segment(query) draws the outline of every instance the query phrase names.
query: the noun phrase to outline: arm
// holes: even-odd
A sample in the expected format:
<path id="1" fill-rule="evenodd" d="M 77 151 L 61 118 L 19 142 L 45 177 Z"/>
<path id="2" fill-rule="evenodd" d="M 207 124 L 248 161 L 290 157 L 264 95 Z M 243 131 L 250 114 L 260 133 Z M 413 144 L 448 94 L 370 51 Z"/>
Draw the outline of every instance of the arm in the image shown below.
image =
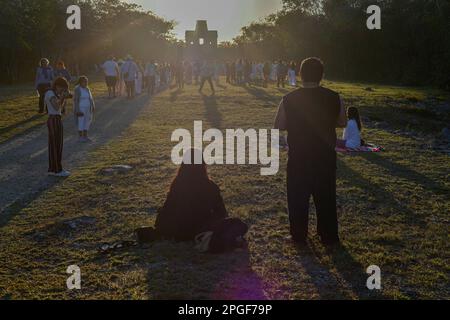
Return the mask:
<path id="1" fill-rule="evenodd" d="M 339 98 L 340 108 L 339 116 L 338 117 L 336 127 L 339 128 L 345 128 L 347 125 L 346 109 L 344 106 L 341 98 Z"/>
<path id="2" fill-rule="evenodd" d="M 96 112 L 95 111 L 95 107 L 96 109 L 95 102 L 91 91 L 89 88 L 89 92 L 91 104 L 92 113 Z"/>
<path id="3" fill-rule="evenodd" d="M 65 107 L 65 103 L 66 103 L 64 98 L 59 98 L 55 96 L 54 96 L 50 99 L 50 103 L 51 103 L 53 108 L 58 111 Z"/>

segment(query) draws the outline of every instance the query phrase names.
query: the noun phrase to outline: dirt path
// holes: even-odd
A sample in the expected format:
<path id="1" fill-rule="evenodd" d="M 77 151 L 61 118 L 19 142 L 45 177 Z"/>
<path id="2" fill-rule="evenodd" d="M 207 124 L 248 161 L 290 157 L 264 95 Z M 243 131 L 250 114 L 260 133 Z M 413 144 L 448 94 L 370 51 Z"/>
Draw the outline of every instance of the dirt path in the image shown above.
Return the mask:
<path id="1" fill-rule="evenodd" d="M 0 198 L 0 224 L 4 224 L 9 218 L 10 210 L 24 207 L 42 192 L 61 179 L 47 176 L 48 159 L 47 144 L 47 129 L 45 125 L 33 131 L 12 139 L 0 145 L 0 188 L 2 192 Z M 70 171 L 75 170 L 83 162 L 89 158 L 89 152 L 113 139 L 119 135 L 136 119 L 142 108 L 151 105 L 148 97 L 144 95 L 130 102 L 122 98 L 111 100 L 101 98 L 97 99 L 97 108 L 95 120 L 91 127 L 90 136 L 93 142 L 89 143 L 78 143 L 78 135 L 72 115 L 68 114 L 64 120 L 64 139 L 63 162 L 64 168 Z"/>

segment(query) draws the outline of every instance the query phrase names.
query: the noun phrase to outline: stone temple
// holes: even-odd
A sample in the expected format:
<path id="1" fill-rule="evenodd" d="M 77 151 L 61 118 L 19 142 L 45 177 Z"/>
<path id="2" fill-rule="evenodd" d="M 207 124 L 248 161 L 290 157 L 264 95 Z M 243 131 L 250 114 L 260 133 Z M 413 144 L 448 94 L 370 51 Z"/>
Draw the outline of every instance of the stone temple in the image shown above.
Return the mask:
<path id="1" fill-rule="evenodd" d="M 201 59 L 213 58 L 216 54 L 218 42 L 218 31 L 214 30 L 208 30 L 207 21 L 205 20 L 198 20 L 196 24 L 195 30 L 190 30 L 186 31 L 185 36 L 186 49 L 185 54 L 185 58 L 194 60 Z"/>

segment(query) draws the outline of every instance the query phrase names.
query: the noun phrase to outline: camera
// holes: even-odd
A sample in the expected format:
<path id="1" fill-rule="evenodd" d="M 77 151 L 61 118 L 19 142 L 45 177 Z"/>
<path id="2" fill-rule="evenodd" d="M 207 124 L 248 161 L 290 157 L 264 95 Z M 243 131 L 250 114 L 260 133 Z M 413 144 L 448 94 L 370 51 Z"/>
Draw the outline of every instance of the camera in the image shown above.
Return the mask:
<path id="1" fill-rule="evenodd" d="M 61 98 L 67 99 L 71 99 L 73 98 L 73 94 L 68 90 L 66 90 L 61 94 Z"/>

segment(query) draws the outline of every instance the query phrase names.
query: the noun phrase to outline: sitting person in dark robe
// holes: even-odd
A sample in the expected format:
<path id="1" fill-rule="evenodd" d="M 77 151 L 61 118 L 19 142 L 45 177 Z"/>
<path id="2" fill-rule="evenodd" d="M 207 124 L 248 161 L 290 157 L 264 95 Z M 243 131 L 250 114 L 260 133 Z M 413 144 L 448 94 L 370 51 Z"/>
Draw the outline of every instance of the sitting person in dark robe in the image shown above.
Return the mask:
<path id="1" fill-rule="evenodd" d="M 238 219 L 229 219 L 219 188 L 208 176 L 206 165 L 203 161 L 199 164 L 186 164 L 189 162 L 194 163 L 194 153 L 202 151 L 191 150 L 186 153 L 191 155 L 192 161 L 183 161 L 175 178 L 172 183 L 166 200 L 163 207 L 159 211 L 156 219 L 153 240 L 162 239 L 180 241 L 197 241 L 197 247 L 202 246 L 202 251 L 217 252 L 223 252 L 241 246 L 243 241 L 243 237 L 248 229 L 247 225 Z"/>

